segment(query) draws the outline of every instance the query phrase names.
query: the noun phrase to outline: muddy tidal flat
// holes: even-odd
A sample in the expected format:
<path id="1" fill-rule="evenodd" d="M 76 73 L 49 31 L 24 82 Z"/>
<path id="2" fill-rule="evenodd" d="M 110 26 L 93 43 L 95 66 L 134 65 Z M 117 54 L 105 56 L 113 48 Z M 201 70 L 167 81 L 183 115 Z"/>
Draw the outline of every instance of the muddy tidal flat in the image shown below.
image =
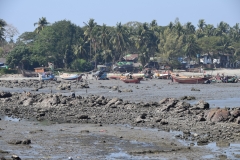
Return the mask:
<path id="1" fill-rule="evenodd" d="M 138 84 L 127 84 L 118 80 L 95 80 L 90 78 L 81 82 L 59 80 L 55 81 L 40 81 L 36 79 L 28 79 L 0 80 L 0 158 L 5 159 L 38 159 L 67 159 L 71 157 L 75 159 L 236 159 L 240 158 L 240 83 L 192 84 L 183 84 L 173 83 L 169 80 L 148 79 Z"/>

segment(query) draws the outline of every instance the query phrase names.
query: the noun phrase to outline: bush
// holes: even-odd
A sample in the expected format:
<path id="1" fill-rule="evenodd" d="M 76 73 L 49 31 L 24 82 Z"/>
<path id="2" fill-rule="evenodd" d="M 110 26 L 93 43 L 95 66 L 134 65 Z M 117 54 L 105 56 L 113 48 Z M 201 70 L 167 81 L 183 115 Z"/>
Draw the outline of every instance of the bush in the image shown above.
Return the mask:
<path id="1" fill-rule="evenodd" d="M 87 61 L 83 59 L 78 59 L 74 60 L 71 64 L 71 68 L 75 70 L 83 72 L 92 70 L 93 69 L 90 63 L 89 62 L 85 62 Z"/>
<path id="2" fill-rule="evenodd" d="M 17 70 L 11 69 L 2 68 L 1 70 L 0 68 L 0 74 L 17 74 L 19 72 Z"/>

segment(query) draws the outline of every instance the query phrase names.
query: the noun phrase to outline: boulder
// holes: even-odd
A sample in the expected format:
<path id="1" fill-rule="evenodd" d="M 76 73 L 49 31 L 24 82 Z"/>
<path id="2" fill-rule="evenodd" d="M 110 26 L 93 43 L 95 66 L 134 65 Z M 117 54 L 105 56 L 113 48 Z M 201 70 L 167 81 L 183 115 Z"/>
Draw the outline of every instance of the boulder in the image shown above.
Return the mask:
<path id="1" fill-rule="evenodd" d="M 27 99 L 23 102 L 24 107 L 25 106 L 28 106 L 33 104 L 34 100 L 33 102 L 33 98 L 29 98 Z"/>
<path id="2" fill-rule="evenodd" d="M 230 112 L 233 117 L 235 118 L 239 116 L 240 116 L 240 110 L 236 109 Z"/>
<path id="3" fill-rule="evenodd" d="M 201 100 L 202 101 L 199 101 L 194 105 L 193 106 L 191 109 L 209 109 L 210 108 L 209 103 L 206 102 Z"/>
<path id="4" fill-rule="evenodd" d="M 224 122 L 228 120 L 229 119 L 229 115 L 230 115 L 229 111 L 225 109 L 213 109 L 209 111 L 207 115 L 207 121 L 216 122 Z"/>
<path id="5" fill-rule="evenodd" d="M 0 98 L 3 98 L 12 97 L 12 94 L 9 92 L 0 92 Z"/>

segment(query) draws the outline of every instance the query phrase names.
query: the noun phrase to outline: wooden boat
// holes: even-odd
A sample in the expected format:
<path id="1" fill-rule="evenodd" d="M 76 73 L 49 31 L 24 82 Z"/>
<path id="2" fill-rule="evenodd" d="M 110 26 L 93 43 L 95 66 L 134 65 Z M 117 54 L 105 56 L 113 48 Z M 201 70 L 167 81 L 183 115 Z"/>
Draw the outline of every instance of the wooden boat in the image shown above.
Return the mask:
<path id="1" fill-rule="evenodd" d="M 36 72 L 31 71 L 27 71 L 22 69 L 23 70 L 20 70 L 24 78 L 25 77 L 38 77 L 38 73 Z"/>
<path id="2" fill-rule="evenodd" d="M 131 75 L 132 79 L 137 79 L 141 81 L 142 79 L 143 81 L 144 75 L 145 74 L 137 74 L 139 73 L 136 74 L 126 74 L 122 76 L 120 76 L 120 80 L 127 79 L 131 78 L 130 77 L 130 75 Z"/>
<path id="3" fill-rule="evenodd" d="M 137 79 L 122 79 L 123 82 L 128 83 L 140 83 L 140 80 L 136 78 Z"/>
<path id="4" fill-rule="evenodd" d="M 190 76 L 192 77 L 180 76 L 173 76 L 172 74 L 172 78 L 174 82 L 176 82 L 186 84 L 202 84 L 204 83 L 212 77 L 196 77 Z"/>
<path id="5" fill-rule="evenodd" d="M 55 75 L 53 74 L 42 74 L 38 73 L 39 75 L 39 79 L 42 80 L 56 80 Z"/>
<path id="6" fill-rule="evenodd" d="M 158 70 L 154 72 L 153 77 L 159 79 L 169 79 L 170 75 L 171 75 L 171 71 L 160 71 Z"/>
<path id="7" fill-rule="evenodd" d="M 110 79 L 121 79 L 119 78 L 123 75 L 122 74 L 118 73 L 107 73 L 107 78 Z"/>
<path id="8" fill-rule="evenodd" d="M 59 77 L 64 80 L 78 80 L 78 81 L 82 79 L 83 74 L 76 74 L 62 73 L 59 72 Z"/>

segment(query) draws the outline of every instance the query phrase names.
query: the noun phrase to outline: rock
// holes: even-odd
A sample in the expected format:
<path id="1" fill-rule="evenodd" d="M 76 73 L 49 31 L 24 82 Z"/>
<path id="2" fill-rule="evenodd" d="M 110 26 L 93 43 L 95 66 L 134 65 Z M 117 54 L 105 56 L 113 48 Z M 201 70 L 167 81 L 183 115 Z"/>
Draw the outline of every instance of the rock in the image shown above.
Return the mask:
<path id="1" fill-rule="evenodd" d="M 113 99 L 109 101 L 106 105 L 106 107 L 112 106 L 111 105 L 116 103 L 116 102 L 120 100 L 119 98 L 113 98 Z"/>
<path id="2" fill-rule="evenodd" d="M 206 138 L 202 139 L 201 139 L 197 141 L 197 144 L 200 145 L 205 145 L 209 143 L 208 139 Z"/>
<path id="3" fill-rule="evenodd" d="M 89 118 L 88 115 L 78 115 L 77 118 L 80 119 L 88 119 Z"/>
<path id="4" fill-rule="evenodd" d="M 6 158 L 4 157 L 0 157 L 0 160 L 6 160 Z"/>
<path id="5" fill-rule="evenodd" d="M 216 146 L 221 147 L 229 147 L 230 145 L 230 143 L 226 141 L 217 141 L 216 144 Z"/>
<path id="6" fill-rule="evenodd" d="M 199 101 L 190 109 L 209 109 L 209 103 L 208 103 L 204 101 Z"/>
<path id="7" fill-rule="evenodd" d="M 145 121 L 140 117 L 142 116 L 138 116 L 135 120 L 136 123 L 141 123 Z"/>
<path id="8" fill-rule="evenodd" d="M 181 100 L 193 100 L 197 99 L 193 96 L 184 96 L 179 99 Z"/>
<path id="9" fill-rule="evenodd" d="M 164 100 L 164 101 L 165 102 L 161 101 L 160 102 L 162 106 L 161 112 L 162 111 L 168 111 L 171 109 L 169 108 L 174 108 L 175 106 L 175 105 L 180 101 L 174 98 L 168 98 Z"/>
<path id="10" fill-rule="evenodd" d="M 33 98 L 29 98 L 23 102 L 23 104 L 24 106 L 28 106 L 33 104 Z"/>
<path id="11" fill-rule="evenodd" d="M 120 91 L 124 92 L 133 92 L 133 90 L 131 89 L 124 89 Z"/>
<path id="12" fill-rule="evenodd" d="M 240 124 L 240 116 L 236 119 L 236 123 L 239 124 Z"/>
<path id="13" fill-rule="evenodd" d="M 22 141 L 22 144 L 26 144 L 26 145 L 31 143 L 31 140 L 30 139 L 26 139 Z"/>
<path id="14" fill-rule="evenodd" d="M 81 130 L 80 133 L 90 133 L 90 131 L 88 130 Z"/>
<path id="15" fill-rule="evenodd" d="M 8 141 L 8 144 L 15 144 L 13 145 L 21 144 L 23 142 L 20 140 L 12 140 Z"/>
<path id="16" fill-rule="evenodd" d="M 200 89 L 198 89 L 192 88 L 191 91 L 200 91 Z"/>
<path id="17" fill-rule="evenodd" d="M 224 109 L 214 109 L 210 110 L 207 116 L 207 121 L 216 122 L 224 122 L 228 120 L 230 114 L 228 110 Z"/>
<path id="18" fill-rule="evenodd" d="M 230 114 L 235 118 L 239 116 L 240 116 L 240 110 L 237 109 L 236 111 L 236 109 L 230 112 Z"/>
<path id="19" fill-rule="evenodd" d="M 9 92 L 0 92 L 0 98 L 3 98 L 12 97 L 12 94 Z"/>
<path id="20" fill-rule="evenodd" d="M 144 113 L 140 115 L 141 120 L 142 119 L 146 119 L 147 114 L 145 113 Z"/>
<path id="21" fill-rule="evenodd" d="M 169 124 L 167 123 L 169 122 L 165 119 L 162 119 L 160 122 L 160 124 L 165 125 Z"/>
<path id="22" fill-rule="evenodd" d="M 161 122 L 162 118 L 157 118 L 156 117 L 155 122 Z"/>
<path id="23" fill-rule="evenodd" d="M 118 86 L 113 86 L 112 89 L 114 91 L 118 90 Z"/>
<path id="24" fill-rule="evenodd" d="M 21 160 L 21 158 L 20 157 L 16 155 L 12 155 L 11 158 L 14 160 Z"/>

